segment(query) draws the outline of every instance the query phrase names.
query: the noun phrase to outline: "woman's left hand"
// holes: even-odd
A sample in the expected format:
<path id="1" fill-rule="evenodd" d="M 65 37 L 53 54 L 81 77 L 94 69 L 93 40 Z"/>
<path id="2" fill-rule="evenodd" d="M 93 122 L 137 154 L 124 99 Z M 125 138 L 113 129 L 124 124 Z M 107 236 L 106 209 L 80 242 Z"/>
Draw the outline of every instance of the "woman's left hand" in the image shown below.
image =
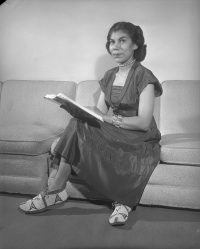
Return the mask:
<path id="1" fill-rule="evenodd" d="M 113 119 L 112 115 L 103 115 L 103 120 L 108 123 L 112 124 L 112 117 Z"/>

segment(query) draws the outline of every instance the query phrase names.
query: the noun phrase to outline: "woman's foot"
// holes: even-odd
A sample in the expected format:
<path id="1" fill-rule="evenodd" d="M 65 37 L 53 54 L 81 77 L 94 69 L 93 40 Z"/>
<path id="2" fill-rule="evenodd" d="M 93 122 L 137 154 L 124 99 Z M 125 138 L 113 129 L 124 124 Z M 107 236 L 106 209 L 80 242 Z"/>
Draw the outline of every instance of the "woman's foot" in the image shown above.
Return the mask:
<path id="1" fill-rule="evenodd" d="M 43 192 L 38 195 L 32 199 L 29 200 L 20 204 L 19 207 L 20 211 L 22 211 L 28 214 L 32 214 L 36 213 L 43 212 L 53 207 L 55 207 L 64 203 L 68 198 L 69 197 L 65 189 L 61 189 L 63 190 L 59 190 L 51 192 Z"/>
<path id="2" fill-rule="evenodd" d="M 32 199 L 29 200 L 19 205 L 19 209 L 24 212 L 27 213 L 37 213 L 42 212 L 47 210 L 51 207 L 54 207 L 63 204 L 67 200 L 68 196 L 68 195 L 65 189 L 66 185 L 66 184 L 63 185 L 57 184 L 55 178 L 51 177 L 49 177 L 48 182 L 48 186 L 46 190 L 42 192 Z"/>
<path id="3" fill-rule="evenodd" d="M 58 171 L 52 172 L 48 180 L 48 185 L 46 190 L 35 197 L 21 204 L 20 203 L 19 209 L 24 212 L 27 213 L 36 213 L 45 211 L 50 208 L 62 204 L 68 199 L 68 195 L 65 188 L 66 188 L 66 182 L 70 173 L 71 173 L 71 169 L 70 165 L 66 164 L 64 159 L 62 159 L 58 169 Z"/>
<path id="4" fill-rule="evenodd" d="M 119 203 L 114 203 L 114 206 L 115 208 L 113 212 L 110 216 L 109 219 L 109 223 L 113 226 L 124 225 L 128 219 L 128 215 L 131 210 L 131 208 L 129 206 L 123 205 Z"/>

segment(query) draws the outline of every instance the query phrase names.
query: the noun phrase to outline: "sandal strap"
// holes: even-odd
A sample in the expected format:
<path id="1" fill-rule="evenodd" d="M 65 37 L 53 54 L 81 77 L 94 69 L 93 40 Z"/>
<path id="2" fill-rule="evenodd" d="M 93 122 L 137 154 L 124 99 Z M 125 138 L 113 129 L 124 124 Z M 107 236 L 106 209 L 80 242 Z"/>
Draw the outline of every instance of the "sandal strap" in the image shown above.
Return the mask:
<path id="1" fill-rule="evenodd" d="M 39 212 L 45 210 L 52 206 L 61 204 L 65 202 L 69 196 L 68 195 L 65 189 L 61 192 L 55 191 L 58 193 L 51 193 L 50 195 L 44 192 L 42 192 L 38 195 L 32 199 L 27 201 L 20 204 L 19 209 L 27 213 L 34 213 Z"/>

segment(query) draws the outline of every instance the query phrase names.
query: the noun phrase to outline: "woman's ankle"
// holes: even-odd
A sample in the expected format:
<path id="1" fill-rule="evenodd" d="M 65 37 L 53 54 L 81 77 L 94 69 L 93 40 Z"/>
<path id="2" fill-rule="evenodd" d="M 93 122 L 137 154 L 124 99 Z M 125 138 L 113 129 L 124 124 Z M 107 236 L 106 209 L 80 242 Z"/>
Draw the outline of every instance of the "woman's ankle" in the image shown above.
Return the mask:
<path id="1" fill-rule="evenodd" d="M 59 181 L 55 178 L 49 178 L 48 183 L 48 192 L 50 192 L 64 189 L 66 185 L 66 181 Z"/>

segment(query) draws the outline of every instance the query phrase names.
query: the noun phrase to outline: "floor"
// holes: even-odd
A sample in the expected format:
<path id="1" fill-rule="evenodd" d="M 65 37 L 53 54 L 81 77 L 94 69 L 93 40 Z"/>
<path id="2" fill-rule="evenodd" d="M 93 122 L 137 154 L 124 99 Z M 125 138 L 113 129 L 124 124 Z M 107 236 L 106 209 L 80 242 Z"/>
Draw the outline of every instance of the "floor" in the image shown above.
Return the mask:
<path id="1" fill-rule="evenodd" d="M 3 194 L 0 194 L 0 249 L 80 249 L 93 249 L 97 248 L 102 249 L 106 248 L 135 249 L 200 249 L 200 211 L 171 209 L 162 207 L 156 207 L 138 206 L 136 210 L 131 213 L 128 223 L 124 226 L 118 227 L 111 227 L 108 222 L 108 218 L 111 211 L 109 206 L 104 203 L 94 203 L 81 200 L 69 200 L 64 206 L 36 215 L 26 215 L 20 212 L 17 208 L 20 203 L 28 198 L 27 196 Z"/>

